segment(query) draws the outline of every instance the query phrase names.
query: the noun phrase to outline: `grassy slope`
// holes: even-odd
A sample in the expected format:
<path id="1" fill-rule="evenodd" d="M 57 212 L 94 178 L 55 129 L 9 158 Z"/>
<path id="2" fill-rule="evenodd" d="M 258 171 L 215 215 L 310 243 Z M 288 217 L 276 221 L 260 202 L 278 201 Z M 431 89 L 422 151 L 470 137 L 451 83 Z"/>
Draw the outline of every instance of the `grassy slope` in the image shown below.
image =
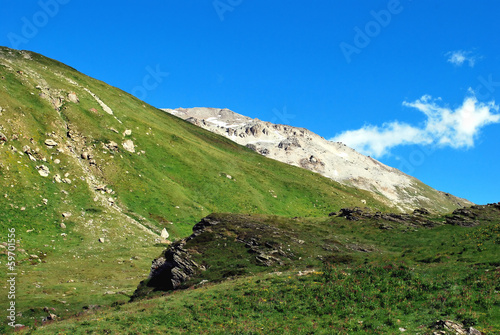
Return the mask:
<path id="1" fill-rule="evenodd" d="M 148 271 L 151 259 L 160 253 L 162 246 L 154 244 L 155 236 L 142 230 L 140 223 L 157 233 L 165 226 L 173 239 L 185 236 L 200 218 L 215 211 L 278 214 L 288 216 L 321 216 L 345 206 L 360 205 L 363 198 L 370 207 L 386 210 L 385 206 L 372 198 L 369 193 L 344 186 L 310 172 L 265 158 L 228 140 L 199 128 L 147 105 L 126 93 L 82 74 L 67 66 L 34 53 L 26 53 L 0 48 L 0 106 L 2 111 L 0 132 L 7 136 L 8 142 L 0 142 L 0 223 L 4 232 L 1 241 L 7 240 L 7 228 L 15 228 L 18 242 L 16 257 L 18 274 L 16 300 L 19 323 L 32 325 L 47 314 L 41 311 L 44 306 L 56 309 L 59 316 L 67 316 L 90 304 L 108 305 L 117 301 L 125 301 Z M 114 190 L 113 194 L 102 194 L 87 185 L 89 178 Z M 114 115 L 107 114 L 84 87 L 93 92 L 114 111 Z M 129 153 L 120 146 L 126 138 L 134 141 L 137 153 Z M 58 111 L 42 94 L 64 99 Z M 95 166 L 79 158 L 83 150 L 92 153 L 96 162 Z M 54 174 L 68 175 L 72 183 L 53 183 Z M 35 167 L 43 164 L 50 169 L 50 177 L 41 177 Z M 54 149 L 43 144 L 48 137 L 60 144 Z M 22 152 L 25 145 L 30 146 L 35 162 Z M 69 92 L 76 92 L 79 103 L 70 102 L 67 98 Z M 109 150 L 103 146 L 111 141 L 118 143 L 118 150 Z M 111 208 L 105 199 L 112 196 L 119 207 Z M 3 267 L 8 259 L 1 249 L 0 263 Z M 62 212 L 70 212 L 73 216 L 63 219 Z M 132 136 L 121 135 L 127 129 L 132 130 Z M 0 295 L 6 297 L 5 286 L 1 286 Z M 5 281 L 5 271 L 1 271 L 0 280 Z M 97 242 L 100 237 L 105 238 L 105 243 Z"/>
<path id="2" fill-rule="evenodd" d="M 432 228 L 372 219 L 349 221 L 339 217 L 308 219 L 294 219 L 263 215 L 245 216 L 230 214 L 215 214 L 221 223 L 186 244 L 186 248 L 198 257 L 197 261 L 210 265 L 207 271 L 200 274 L 191 283 L 206 279 L 211 281 L 197 288 L 166 293 L 156 293 L 159 297 L 90 312 L 85 315 L 41 327 L 33 333 L 119 333 L 220 334 L 224 333 L 251 334 L 398 334 L 403 327 L 410 333 L 432 334 L 431 327 L 436 320 L 451 319 L 476 328 L 487 334 L 500 333 L 500 214 L 499 205 L 475 208 L 480 224 L 475 227 L 447 226 L 443 217 L 430 217 L 436 224 Z M 242 243 L 234 243 L 236 236 L 247 240 L 254 238 L 260 243 L 281 243 L 292 257 L 282 257 L 284 264 L 267 267 L 256 264 L 255 258 Z M 231 269 L 239 269 L 238 275 L 226 276 Z M 269 229 L 278 234 L 269 234 Z"/>

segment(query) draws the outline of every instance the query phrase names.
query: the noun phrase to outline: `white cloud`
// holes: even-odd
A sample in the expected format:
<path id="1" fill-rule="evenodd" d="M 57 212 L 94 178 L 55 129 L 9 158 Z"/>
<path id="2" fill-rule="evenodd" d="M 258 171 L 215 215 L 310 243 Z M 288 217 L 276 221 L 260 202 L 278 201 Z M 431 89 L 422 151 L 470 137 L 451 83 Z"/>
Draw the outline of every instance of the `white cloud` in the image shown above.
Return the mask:
<path id="1" fill-rule="evenodd" d="M 439 99 L 434 99 L 426 95 L 413 102 L 403 102 L 404 106 L 415 108 L 427 116 L 425 122 L 420 125 L 412 125 L 396 121 L 385 123 L 381 126 L 366 125 L 362 129 L 346 131 L 334 137 L 331 141 L 342 142 L 367 155 L 378 157 L 388 154 L 393 147 L 412 144 L 433 145 L 440 147 L 465 148 L 471 148 L 480 131 L 484 126 L 500 122 L 499 106 L 493 102 L 485 103 L 478 102 L 475 96 L 466 97 L 462 105 L 453 110 L 448 107 L 438 105 Z"/>
<path id="2" fill-rule="evenodd" d="M 471 51 L 458 50 L 456 51 L 450 51 L 444 55 L 448 57 L 447 61 L 457 66 L 461 66 L 465 63 L 469 63 L 467 64 L 471 67 L 474 67 L 477 57 L 470 52 Z"/>

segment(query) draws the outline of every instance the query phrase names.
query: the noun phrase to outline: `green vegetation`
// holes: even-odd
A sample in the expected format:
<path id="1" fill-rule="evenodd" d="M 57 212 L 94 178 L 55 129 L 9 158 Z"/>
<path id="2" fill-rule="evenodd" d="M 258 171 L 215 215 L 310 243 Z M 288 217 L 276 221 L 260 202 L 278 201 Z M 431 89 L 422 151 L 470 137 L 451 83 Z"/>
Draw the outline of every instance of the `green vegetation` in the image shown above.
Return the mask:
<path id="1" fill-rule="evenodd" d="M 365 219 L 350 221 L 340 217 L 311 219 L 290 219 L 273 216 L 244 216 L 229 214 L 221 214 L 210 216 L 220 222 L 186 243 L 185 247 L 199 261 L 203 261 L 208 268 L 190 280 L 190 285 L 205 280 L 210 280 L 185 290 L 169 292 L 149 292 L 151 298 L 110 308 L 89 312 L 84 315 L 38 328 L 32 333 L 114 333 L 137 334 L 145 333 L 254 334 L 397 334 L 402 327 L 410 334 L 428 334 L 436 320 L 454 320 L 468 327 L 472 326 L 488 335 L 500 332 L 500 205 L 479 207 L 473 210 L 479 217 L 480 225 L 471 228 L 445 224 L 444 217 L 429 217 L 436 225 L 430 228 L 416 225 L 412 219 L 402 224 L 383 220 Z M 285 256 L 278 256 L 284 263 L 264 266 L 255 262 L 255 253 L 251 253 L 245 243 L 236 240 L 252 241 L 259 245 L 283 245 L 290 249 Z"/>
<path id="2" fill-rule="evenodd" d="M 73 315 L 89 305 L 109 306 L 113 303 L 127 301 L 139 282 L 146 278 L 152 260 L 166 246 L 156 242 L 162 229 L 167 228 L 171 241 L 186 236 L 201 218 L 213 212 L 263 213 L 290 216 L 303 215 L 321 217 L 344 206 L 360 206 L 364 198 L 369 206 L 383 211 L 389 208 L 373 198 L 370 193 L 341 185 L 317 174 L 268 159 L 230 141 L 163 112 L 118 89 L 80 73 L 68 66 L 35 53 L 18 51 L 0 47 L 0 131 L 7 139 L 0 141 L 0 223 L 3 233 L 2 242 L 7 239 L 8 229 L 16 229 L 16 290 L 17 324 L 33 325 L 47 315 L 43 308 L 55 308 L 59 317 Z M 124 140 L 134 141 L 135 153 L 124 150 Z M 111 116 L 88 91 L 92 92 L 114 112 Z M 0 252 L 0 265 L 7 265 L 7 250 L 2 248 Z M 50 173 L 45 178 L 37 171 L 44 165 Z M 0 296 L 7 297 L 7 285 L 1 285 Z M 7 271 L 0 271 L 0 279 L 5 283 Z M 47 139 L 55 141 L 57 146 L 45 145 Z M 70 101 L 69 93 L 73 93 L 79 101 Z"/>
<path id="3" fill-rule="evenodd" d="M 16 323 L 27 326 L 22 332 L 35 333 L 249 333 L 288 333 L 371 332 L 388 333 L 401 326 L 410 330 L 428 327 L 430 320 L 448 317 L 490 332 L 499 331 L 498 278 L 498 214 L 492 206 L 478 214 L 479 227 L 447 226 L 441 216 L 430 217 L 433 228 L 372 218 L 352 221 L 326 215 L 345 207 L 366 206 L 373 211 L 391 211 L 368 192 L 342 185 L 312 172 L 270 160 L 232 142 L 165 113 L 117 89 L 82 74 L 61 63 L 30 52 L 21 52 L 0 47 L 0 132 L 5 139 L 0 139 L 0 224 L 7 240 L 8 229 L 16 229 Z M 186 244 L 194 260 L 207 268 L 183 284 L 199 288 L 167 293 L 155 290 L 145 280 L 137 294 L 156 298 L 127 304 L 139 282 L 147 278 L 152 261 L 167 245 L 158 239 L 161 229 L 167 228 L 171 243 L 188 235 L 196 222 L 213 212 L 240 213 L 210 215 L 221 223 Z M 8 253 L 5 247 L 0 250 L 0 280 L 6 284 Z M 63 321 L 42 323 L 49 310 Z M 275 251 L 267 266 L 255 256 L 268 253 Z M 126 151 L 123 142 L 132 140 L 136 151 Z M 111 116 L 89 91 L 114 112 Z M 7 285 L 0 286 L 0 296 L 7 297 Z M 0 334 L 13 330 L 2 322 Z M 234 238 L 258 243 L 249 247 Z M 435 206 L 452 210 L 449 202 Z M 400 284 L 401 292 L 387 290 Z M 9 302 L 2 297 L 3 311 Z M 45 145 L 48 138 L 58 145 Z M 419 314 L 411 313 L 409 303 Z"/>

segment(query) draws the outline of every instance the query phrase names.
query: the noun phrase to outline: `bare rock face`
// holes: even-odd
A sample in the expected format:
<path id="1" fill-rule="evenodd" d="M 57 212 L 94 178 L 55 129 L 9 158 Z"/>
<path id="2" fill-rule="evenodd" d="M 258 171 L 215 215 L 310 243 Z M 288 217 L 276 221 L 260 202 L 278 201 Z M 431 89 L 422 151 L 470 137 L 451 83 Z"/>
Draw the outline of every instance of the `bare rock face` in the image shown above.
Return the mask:
<path id="1" fill-rule="evenodd" d="M 158 258 L 153 261 L 150 272 L 148 285 L 163 290 L 174 290 L 179 288 L 183 283 L 200 269 L 200 266 L 192 260 L 190 255 L 187 251 L 183 249 L 183 243 L 174 245 L 164 252 L 163 256 Z"/>
<path id="2" fill-rule="evenodd" d="M 205 108 L 194 108 L 186 109 L 180 108 L 175 110 L 169 109 L 163 109 L 167 112 L 205 129 L 226 137 L 241 145 L 246 146 L 256 152 L 276 160 L 313 171 L 343 184 L 373 192 L 375 197 L 391 206 L 395 206 L 402 211 L 411 211 L 420 207 L 426 207 L 437 212 L 448 212 L 458 207 L 471 206 L 471 202 L 428 188 L 418 180 L 398 170 L 383 164 L 375 159 L 363 155 L 339 142 L 332 142 L 306 129 L 271 123 L 247 117 L 233 112 L 227 109 Z"/>

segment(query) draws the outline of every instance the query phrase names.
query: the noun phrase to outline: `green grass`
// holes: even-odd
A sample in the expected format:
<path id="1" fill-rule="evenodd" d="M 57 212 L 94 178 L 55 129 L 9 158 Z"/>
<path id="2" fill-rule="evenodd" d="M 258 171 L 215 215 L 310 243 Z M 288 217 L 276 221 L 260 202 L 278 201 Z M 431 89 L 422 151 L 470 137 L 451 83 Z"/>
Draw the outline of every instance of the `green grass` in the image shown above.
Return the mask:
<path id="1" fill-rule="evenodd" d="M 148 333 L 193 334 L 398 334 L 403 327 L 410 334 L 428 334 L 436 320 L 453 320 L 488 334 L 500 332 L 500 218 L 498 209 L 490 206 L 476 209 L 475 213 L 481 213 L 481 224 L 476 227 L 463 227 L 440 224 L 432 228 L 417 227 L 406 224 L 392 223 L 393 230 L 379 229 L 380 221 L 372 220 L 348 221 L 342 218 L 294 219 L 272 216 L 243 216 L 227 214 L 212 216 L 221 222 L 186 244 L 185 248 L 205 263 L 208 269 L 195 277 L 190 284 L 208 280 L 205 284 L 174 292 L 157 292 L 147 299 L 87 313 L 79 316 L 33 329 L 29 333 L 102 333 L 139 334 Z M 274 236 L 274 242 L 289 246 L 295 256 L 288 259 L 283 256 L 284 264 L 267 267 L 253 263 L 254 257 L 243 244 L 234 242 L 235 238 L 252 239 L 258 243 L 272 242 L 270 231 L 280 234 Z M 371 253 L 352 250 L 353 245 L 371 248 Z M 457 243 L 457 254 L 449 244 Z M 442 217 L 433 217 L 436 222 L 442 221 Z M 432 256 L 436 258 L 429 262 L 425 259 Z"/>
<path id="2" fill-rule="evenodd" d="M 19 324 L 33 325 L 44 317 L 43 307 L 54 308 L 61 317 L 72 315 L 82 310 L 85 305 L 109 306 L 115 302 L 127 301 L 139 282 L 146 278 L 152 260 L 164 247 L 155 243 L 155 236 L 146 233 L 129 219 L 158 233 L 165 227 L 173 240 L 186 236 L 196 222 L 212 212 L 233 212 L 278 214 L 286 216 L 306 215 L 319 217 L 345 206 L 362 205 L 361 199 L 366 199 L 369 206 L 383 210 L 389 209 L 367 192 L 344 186 L 313 173 L 265 158 L 220 136 L 210 133 L 148 105 L 127 93 L 84 75 L 61 63 L 34 53 L 27 59 L 18 51 L 0 47 L 0 106 L 2 110 L 0 130 L 9 140 L 0 144 L 0 225 L 3 234 L 0 241 L 7 240 L 7 229 L 16 228 L 17 249 L 16 258 L 18 273 L 16 302 Z M 50 94 L 65 99 L 58 111 L 39 94 Z M 94 179 L 96 185 L 105 185 L 115 193 L 101 195 L 89 186 L 88 179 Z M 88 88 L 113 110 L 114 115 L 107 114 L 90 94 L 82 88 Z M 136 154 L 125 151 L 121 144 L 126 139 L 132 139 L 136 147 Z M 69 176 L 71 183 L 57 183 L 52 180 L 56 174 Z M 40 165 L 48 166 L 50 177 L 42 177 L 35 168 Z M 79 157 L 85 150 L 93 155 L 96 166 Z M 121 211 L 109 208 L 103 201 L 111 196 Z M 74 91 L 80 100 L 78 104 L 68 101 L 67 94 Z M 7 264 L 6 250 L 0 250 L 0 266 Z M 47 147 L 44 143 L 48 137 L 60 144 L 54 148 Z M 120 147 L 115 152 L 104 147 L 112 140 Z M 24 146 L 29 146 L 36 163 L 23 153 Z M 5 297 L 7 285 L 1 285 L 0 296 Z M 0 271 L 0 280 L 6 281 L 6 271 Z M 122 135 L 127 128 L 133 131 L 131 136 Z M 61 216 L 66 212 L 73 214 L 68 219 Z M 105 237 L 106 243 L 98 243 L 99 237 Z"/>
<path id="3" fill-rule="evenodd" d="M 16 302 L 19 323 L 34 327 L 46 314 L 42 308 L 55 309 L 57 315 L 65 318 L 80 312 L 84 306 L 99 305 L 105 310 L 114 304 L 127 301 L 141 280 L 146 278 L 152 260 L 165 247 L 155 242 L 155 236 L 144 231 L 141 225 L 158 234 L 165 226 L 174 240 L 187 236 L 196 222 L 213 212 L 247 213 L 255 216 L 275 214 L 283 217 L 259 217 L 287 232 L 281 237 L 293 245 L 300 260 L 293 258 L 287 259 L 283 268 L 291 270 L 296 267 L 318 266 L 315 244 L 328 247 L 345 244 L 351 233 L 345 224 L 325 221 L 326 214 L 344 207 L 366 205 L 374 210 L 387 211 L 391 209 L 367 192 L 345 186 L 311 172 L 263 157 L 222 137 L 203 130 L 146 104 L 127 93 L 85 75 L 61 63 L 34 53 L 27 59 L 18 51 L 0 47 L 0 106 L 2 110 L 0 130 L 9 140 L 0 144 L 0 225 L 4 234 L 0 240 L 6 240 L 7 229 L 16 228 L 17 249 L 16 258 L 18 272 Z M 222 277 L 224 251 L 214 251 L 212 257 L 221 259 L 220 264 L 205 273 L 207 280 L 216 282 L 235 275 L 251 276 L 263 272 L 259 264 L 245 266 L 235 261 Z M 294 240 L 303 228 L 324 239 L 301 245 Z M 39 94 L 48 94 L 65 99 L 58 110 Z M 359 262 L 360 255 L 340 253 L 335 255 L 338 261 Z M 93 92 L 114 111 L 114 115 L 107 114 L 85 88 Z M 121 145 L 125 139 L 132 139 L 136 147 L 136 153 L 126 152 Z M 93 182 L 97 185 L 105 185 L 114 192 L 102 195 L 88 185 Z M 53 182 L 53 176 L 68 174 L 71 184 Z M 50 169 L 50 177 L 42 177 L 35 168 L 43 164 Z M 79 157 L 85 150 L 93 155 L 96 166 Z M 80 100 L 77 104 L 68 101 L 66 96 L 74 91 Z M 0 266 L 7 264 L 6 251 L 0 248 Z M 44 143 L 48 137 L 60 144 L 55 148 L 49 148 Z M 244 254 L 247 250 L 231 244 L 231 252 Z M 28 145 L 36 162 L 30 160 L 22 149 Z M 105 202 L 111 196 L 117 205 L 117 209 L 110 208 Z M 373 243 L 360 233 L 356 243 Z M 111 141 L 118 143 L 118 150 L 110 150 L 105 147 Z M 472 248 L 460 256 L 467 262 Z M 1 285 L 0 296 L 5 297 L 7 286 Z M 133 131 L 131 137 L 122 135 L 127 128 Z M 0 271 L 0 278 L 5 284 L 6 272 Z M 310 219 L 288 219 L 296 216 L 314 217 Z M 61 217 L 64 211 L 73 214 L 68 218 Z M 331 233 L 331 227 L 339 228 L 338 232 Z M 38 85 L 50 87 L 50 91 L 42 89 Z M 105 243 L 97 242 L 100 237 L 105 238 Z M 325 249 L 319 253 L 329 257 Z M 7 329 L 2 323 L 0 333 Z M 0 307 L 6 307 L 6 299 Z"/>

